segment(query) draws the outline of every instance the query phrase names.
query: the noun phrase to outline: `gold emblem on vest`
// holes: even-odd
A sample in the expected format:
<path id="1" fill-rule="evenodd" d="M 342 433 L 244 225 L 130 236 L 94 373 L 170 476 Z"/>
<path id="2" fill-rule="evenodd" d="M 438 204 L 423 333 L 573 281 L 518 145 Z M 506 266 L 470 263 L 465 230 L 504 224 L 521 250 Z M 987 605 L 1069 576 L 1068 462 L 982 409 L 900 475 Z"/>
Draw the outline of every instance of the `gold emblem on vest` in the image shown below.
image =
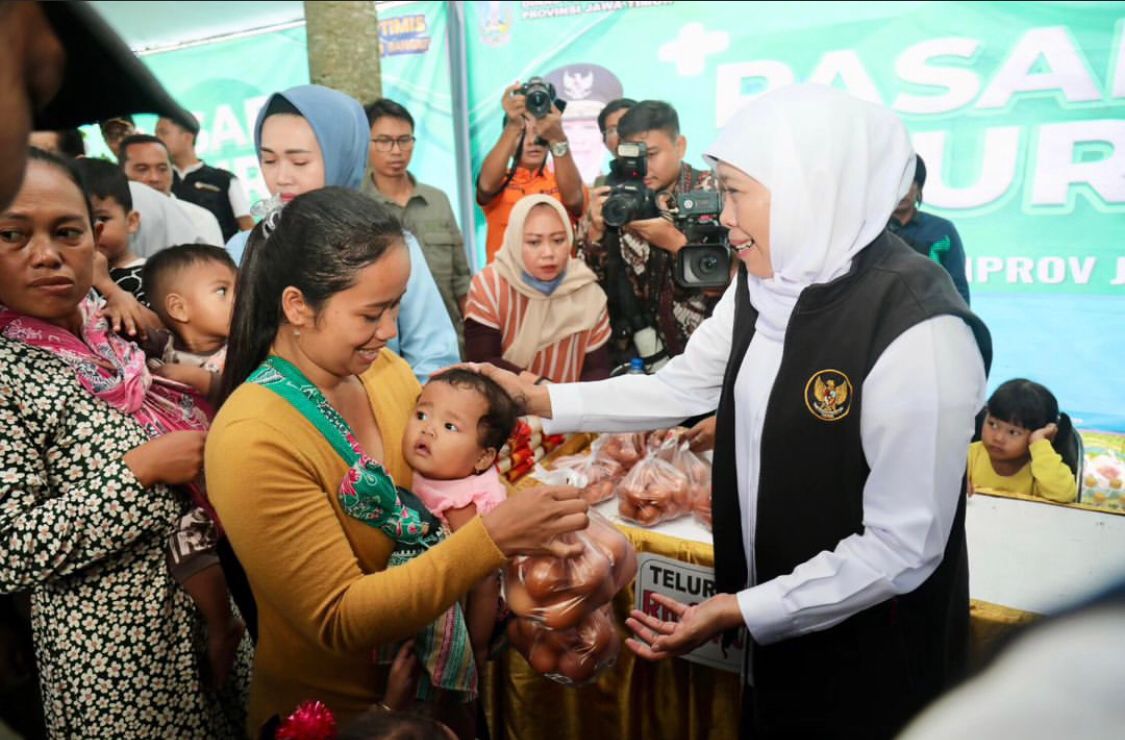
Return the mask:
<path id="1" fill-rule="evenodd" d="M 847 416 L 851 408 L 852 386 L 848 377 L 838 370 L 826 369 L 812 374 L 805 387 L 805 402 L 808 409 L 817 419 L 829 422 L 838 421 Z"/>

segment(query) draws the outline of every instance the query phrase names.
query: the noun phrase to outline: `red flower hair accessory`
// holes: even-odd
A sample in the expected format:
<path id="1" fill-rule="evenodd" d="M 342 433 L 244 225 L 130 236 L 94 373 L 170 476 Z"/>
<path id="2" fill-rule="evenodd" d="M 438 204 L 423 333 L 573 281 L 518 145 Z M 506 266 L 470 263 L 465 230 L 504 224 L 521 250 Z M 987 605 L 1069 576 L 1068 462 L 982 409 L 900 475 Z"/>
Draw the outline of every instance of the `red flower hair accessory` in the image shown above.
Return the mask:
<path id="1" fill-rule="evenodd" d="M 331 711 L 321 701 L 305 701 L 281 724 L 275 735 L 276 740 L 334 740 L 337 736 L 337 723 Z"/>

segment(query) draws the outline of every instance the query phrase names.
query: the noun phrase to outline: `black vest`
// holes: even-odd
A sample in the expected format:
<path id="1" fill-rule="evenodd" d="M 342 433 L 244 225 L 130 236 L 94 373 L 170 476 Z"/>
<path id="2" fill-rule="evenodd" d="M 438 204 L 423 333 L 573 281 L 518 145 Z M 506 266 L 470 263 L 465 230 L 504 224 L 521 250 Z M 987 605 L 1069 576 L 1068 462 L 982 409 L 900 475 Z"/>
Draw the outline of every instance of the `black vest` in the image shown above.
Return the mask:
<path id="1" fill-rule="evenodd" d="M 227 241 L 239 231 L 237 220 L 230 204 L 229 192 L 234 176 L 228 171 L 205 165 L 182 178 L 175 171 L 172 189 L 176 197 L 202 207 L 211 212 L 218 221 L 223 237 Z"/>
<path id="2" fill-rule="evenodd" d="M 863 531 L 863 489 L 869 472 L 860 437 L 863 382 L 885 349 L 901 334 L 922 321 L 941 315 L 959 316 L 972 328 L 987 368 L 992 357 L 988 329 L 969 310 L 942 268 L 885 232 L 857 255 L 849 273 L 830 283 L 810 287 L 801 294 L 788 324 L 781 363 L 768 401 L 760 449 L 761 461 L 755 531 L 755 582 L 762 583 L 786 573 L 849 536 Z M 968 576 L 962 495 L 942 563 L 920 588 L 868 609 L 827 630 L 765 646 L 752 645 L 753 722 L 761 737 L 890 737 L 922 706 L 937 695 L 963 666 L 968 641 Z M 731 356 L 727 367 L 719 409 L 713 488 L 716 589 L 731 594 L 749 585 L 736 486 L 733 385 L 753 335 L 757 315 L 745 294 L 745 271 L 740 272 Z"/>

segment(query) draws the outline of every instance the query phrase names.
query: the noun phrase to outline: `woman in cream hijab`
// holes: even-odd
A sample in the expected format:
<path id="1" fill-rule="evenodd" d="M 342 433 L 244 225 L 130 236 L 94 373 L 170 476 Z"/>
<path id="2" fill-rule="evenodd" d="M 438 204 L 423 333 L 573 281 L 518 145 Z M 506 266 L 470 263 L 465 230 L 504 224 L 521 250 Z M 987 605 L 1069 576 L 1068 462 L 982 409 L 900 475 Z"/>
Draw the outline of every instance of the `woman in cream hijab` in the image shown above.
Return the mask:
<path id="1" fill-rule="evenodd" d="M 466 354 L 469 361 L 490 363 L 521 374 L 530 381 L 570 382 L 608 378 L 610 366 L 607 343 L 611 333 L 606 307 L 607 300 L 592 271 L 583 262 L 571 257 L 573 234 L 568 214 L 556 199 L 543 195 L 529 195 L 518 201 L 512 210 L 503 243 L 493 263 L 473 277 L 467 301 L 465 323 Z"/>
<path id="2" fill-rule="evenodd" d="M 795 85 L 762 95 L 733 117 L 707 152 L 724 192 L 723 222 L 741 264 L 739 277 L 682 353 L 653 376 L 627 376 L 598 383 L 532 386 L 494 369 L 488 372 L 529 399 L 530 412 L 549 418 L 546 431 L 655 429 L 719 407 L 712 493 L 717 595 L 694 606 L 656 597 L 675 622 L 633 612 L 631 650 L 650 660 L 683 654 L 722 633 L 745 627 L 750 634 L 742 735 L 755 737 L 888 738 L 954 678 L 967 648 L 968 607 L 962 475 L 975 415 L 983 404 L 990 347 L 987 329 L 967 308 L 942 270 L 885 231 L 888 216 L 911 182 L 916 161 L 905 127 L 891 111 L 823 86 Z"/>

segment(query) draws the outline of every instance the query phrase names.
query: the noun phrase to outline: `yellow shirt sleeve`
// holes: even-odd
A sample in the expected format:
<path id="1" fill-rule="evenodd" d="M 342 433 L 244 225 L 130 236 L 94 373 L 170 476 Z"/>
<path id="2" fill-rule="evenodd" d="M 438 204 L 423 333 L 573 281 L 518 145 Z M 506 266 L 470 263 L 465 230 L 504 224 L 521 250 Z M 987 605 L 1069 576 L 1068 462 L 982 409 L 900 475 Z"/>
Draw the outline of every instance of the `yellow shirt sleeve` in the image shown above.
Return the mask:
<path id="1" fill-rule="evenodd" d="M 984 471 L 982 464 L 982 455 L 986 455 L 982 443 L 978 441 L 970 444 L 967 456 L 967 484 L 971 490 L 975 490 L 978 486 L 983 486 L 982 480 Z"/>
<path id="2" fill-rule="evenodd" d="M 1061 503 L 1067 503 L 1075 501 L 1077 497 L 1077 484 L 1075 475 L 1062 459 L 1049 440 L 1037 440 L 1030 445 L 1031 460 L 1030 464 L 1033 481 L 1033 493 L 1049 500 Z"/>
<path id="3" fill-rule="evenodd" d="M 295 630 L 333 651 L 361 651 L 415 634 L 470 590 L 474 584 L 501 566 L 504 559 L 478 517 L 433 549 L 404 565 L 367 575 L 361 567 L 333 503 L 337 491 L 327 482 L 338 475 L 330 446 L 317 444 L 315 430 L 299 428 L 304 420 L 287 419 L 275 406 L 217 419 L 207 441 L 205 462 L 210 496 L 235 551 L 248 576 L 261 612 L 268 610 L 292 625 Z M 381 532 L 364 536 L 382 538 Z"/>

